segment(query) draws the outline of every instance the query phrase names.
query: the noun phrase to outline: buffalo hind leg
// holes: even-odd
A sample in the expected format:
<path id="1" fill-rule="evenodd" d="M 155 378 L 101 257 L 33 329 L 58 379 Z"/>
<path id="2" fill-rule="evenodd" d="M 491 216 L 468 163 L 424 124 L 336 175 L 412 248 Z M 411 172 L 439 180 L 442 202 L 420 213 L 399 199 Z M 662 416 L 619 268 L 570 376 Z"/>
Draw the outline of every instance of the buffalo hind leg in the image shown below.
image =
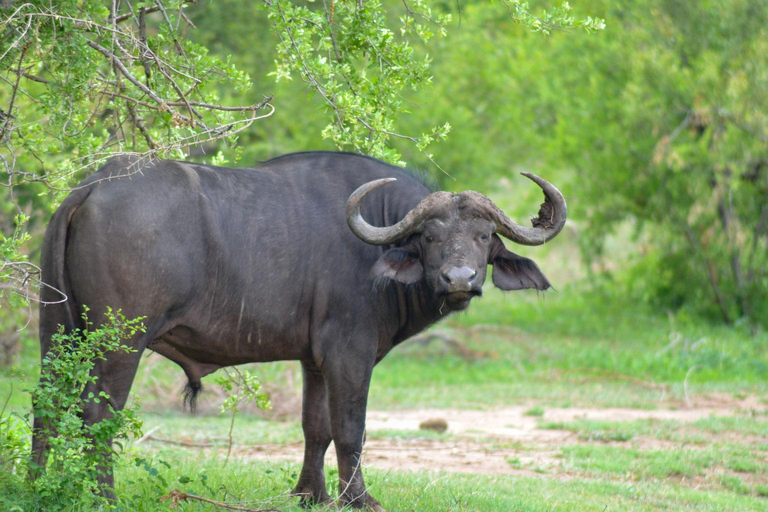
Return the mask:
<path id="1" fill-rule="evenodd" d="M 37 406 L 33 402 L 33 424 L 32 437 L 31 456 L 28 474 L 29 479 L 33 481 L 40 477 L 44 471 L 47 462 L 50 449 L 50 438 L 54 437 L 56 433 L 43 417 Z M 42 387 L 46 385 L 49 376 L 41 374 L 38 385 Z"/>
<path id="2" fill-rule="evenodd" d="M 377 512 L 384 512 L 384 508 L 367 492 L 363 477 L 361 460 L 365 431 L 365 421 L 368 391 L 373 367 L 373 356 L 369 364 L 363 354 L 346 354 L 347 357 L 339 357 L 326 359 L 323 371 L 326 381 L 329 403 L 331 430 L 338 461 L 340 493 L 339 501 L 341 505 L 356 508 L 363 508 Z"/>
<path id="3" fill-rule="evenodd" d="M 139 348 L 137 352 L 127 354 L 119 351 L 109 353 L 106 360 L 99 360 L 95 364 L 92 374 L 98 377 L 96 381 L 87 384 L 82 396 L 87 397 L 92 393 L 97 399 L 102 391 L 110 397 L 106 400 L 100 397 L 98 404 L 95 400 L 85 400 L 83 412 L 81 416 L 84 425 L 91 426 L 100 421 L 112 417 L 111 407 L 115 411 L 121 411 L 125 406 L 141 356 L 141 344 L 134 344 L 135 339 L 125 341 L 125 344 Z M 114 482 L 112 466 L 112 438 L 95 439 L 96 444 L 91 453 L 100 456 L 101 462 L 97 468 L 97 481 L 101 494 L 108 499 L 114 500 Z M 36 415 L 34 421 L 31 478 L 36 478 L 44 471 L 49 449 L 49 438 L 57 433 L 46 427 L 41 417 Z M 45 382 L 46 376 L 41 376 L 41 382 Z"/>
<path id="4" fill-rule="evenodd" d="M 141 356 L 142 351 L 140 347 L 137 352 L 128 354 L 121 352 L 112 352 L 108 354 L 106 361 L 98 361 L 94 369 L 94 374 L 99 377 L 97 381 L 86 387 L 84 395 L 88 396 L 91 391 L 97 398 L 102 391 L 110 397 L 106 400 L 102 399 L 97 403 L 92 400 L 87 402 L 82 413 L 82 418 L 85 425 L 90 426 L 113 416 L 111 410 L 117 412 L 122 411 L 126 404 Z M 115 499 L 112 455 L 112 438 L 97 439 L 98 444 L 93 450 L 102 457 L 102 463 L 97 467 L 99 487 L 102 495 L 111 500 Z"/>
<path id="5" fill-rule="evenodd" d="M 40 310 L 40 334 L 41 364 L 53 344 L 52 336 L 59 332 L 59 325 L 64 326 L 68 324 L 66 306 L 60 302 L 60 297 L 56 296 L 58 292 L 54 292 L 52 288 L 46 286 L 41 288 L 41 297 L 43 301 Z M 33 422 L 31 458 L 29 468 L 29 480 L 34 480 L 40 476 L 45 468 L 50 448 L 49 439 L 56 434 L 34 402 L 33 405 Z M 43 389 L 50 380 L 55 379 L 55 374 L 51 373 L 50 367 L 45 369 L 41 366 L 41 372 L 38 383 L 39 388 Z M 67 335 L 71 333 L 74 328 L 70 326 L 66 331 Z"/>
<path id="6" fill-rule="evenodd" d="M 304 461 L 298 482 L 291 494 L 301 496 L 301 505 L 306 506 L 321 503 L 327 503 L 332 500 L 327 492 L 324 471 L 324 456 L 332 439 L 325 381 L 317 365 L 311 361 L 302 361 L 303 381 L 302 426 L 305 440 Z"/>

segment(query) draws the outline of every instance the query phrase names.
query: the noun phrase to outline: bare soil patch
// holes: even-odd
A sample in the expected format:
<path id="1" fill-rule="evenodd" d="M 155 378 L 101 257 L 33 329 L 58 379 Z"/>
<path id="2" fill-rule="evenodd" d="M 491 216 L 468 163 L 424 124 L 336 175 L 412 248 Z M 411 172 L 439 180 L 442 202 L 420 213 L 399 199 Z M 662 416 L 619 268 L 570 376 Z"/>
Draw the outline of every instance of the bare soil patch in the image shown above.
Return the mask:
<path id="1" fill-rule="evenodd" d="M 437 471 L 484 474 L 510 474 L 527 475 L 544 473 L 557 474 L 560 479 L 565 476 L 559 471 L 561 446 L 568 444 L 585 444 L 597 442 L 582 439 L 571 431 L 539 428 L 540 421 L 566 422 L 581 418 L 612 421 L 632 421 L 644 419 L 673 420 L 683 422 L 691 422 L 714 415 L 723 416 L 738 414 L 746 408 L 732 402 L 687 409 L 666 409 L 646 410 L 617 408 L 603 409 L 575 408 L 554 408 L 545 410 L 543 417 L 525 416 L 529 406 L 491 408 L 486 410 L 432 409 L 381 411 L 369 411 L 367 419 L 367 432 L 390 431 L 384 438 L 368 439 L 365 446 L 365 466 L 384 470 Z M 238 455 L 266 460 L 283 460 L 301 462 L 303 455 L 303 443 L 284 445 L 262 445 L 239 448 Z M 669 441 L 643 437 L 634 439 L 629 443 L 610 443 L 625 446 L 634 446 L 644 449 L 669 449 L 677 445 Z M 448 428 L 443 438 L 419 429 L 419 424 L 427 420 L 440 418 L 446 420 Z M 335 464 L 335 452 L 332 445 L 326 457 L 328 464 Z"/>

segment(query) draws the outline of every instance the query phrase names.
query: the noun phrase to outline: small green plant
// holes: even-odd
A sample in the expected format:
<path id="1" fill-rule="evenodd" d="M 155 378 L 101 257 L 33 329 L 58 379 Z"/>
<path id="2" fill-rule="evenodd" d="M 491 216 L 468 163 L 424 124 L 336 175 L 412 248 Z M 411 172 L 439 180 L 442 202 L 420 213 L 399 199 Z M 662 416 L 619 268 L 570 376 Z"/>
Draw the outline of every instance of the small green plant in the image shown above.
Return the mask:
<path id="1" fill-rule="evenodd" d="M 231 453 L 233 442 L 232 435 L 236 416 L 239 411 L 241 406 L 250 403 L 254 403 L 261 409 L 270 409 L 271 405 L 268 395 L 260 391 L 261 387 L 261 383 L 256 375 L 248 371 L 242 372 L 233 366 L 231 373 L 228 369 L 224 370 L 225 374 L 217 378 L 216 382 L 228 395 L 224 402 L 220 407 L 221 414 L 225 414 L 227 411 L 231 412 L 231 419 L 228 437 L 228 449 L 226 461 L 228 461 Z"/>
<path id="2" fill-rule="evenodd" d="M 725 488 L 739 494 L 750 494 L 750 489 L 746 486 L 741 478 L 737 476 L 729 474 L 721 474 L 720 477 L 720 484 Z"/>
<path id="3" fill-rule="evenodd" d="M 117 412 L 110 406 L 111 417 L 87 426 L 80 417 L 88 404 L 111 399 L 104 391 L 97 393 L 85 393 L 87 385 L 97 382 L 98 377 L 91 374 L 97 360 L 105 360 L 109 353 L 120 352 L 130 353 L 136 351 L 122 342 L 145 330 L 140 318 L 128 320 L 118 311 L 107 310 L 105 323 L 97 329 L 87 318 L 88 308 L 83 315 L 87 328 L 65 333 L 63 327 L 52 338 L 51 348 L 43 358 L 41 372 L 44 377 L 31 392 L 35 415 L 43 420 L 50 447 L 47 458 L 32 485 L 32 491 L 43 509 L 56 509 L 93 500 L 93 506 L 109 505 L 105 498 L 99 497 L 97 479 L 101 467 L 111 463 L 110 457 L 120 453 L 107 444 L 114 438 L 116 447 L 121 447 L 118 441 L 127 439 L 129 435 L 141 435 L 141 421 L 137 415 L 138 408 L 135 404 Z"/>
<path id="4" fill-rule="evenodd" d="M 544 415 L 545 409 L 540 406 L 536 406 L 526 410 L 523 414 L 526 416 L 541 417 Z"/>

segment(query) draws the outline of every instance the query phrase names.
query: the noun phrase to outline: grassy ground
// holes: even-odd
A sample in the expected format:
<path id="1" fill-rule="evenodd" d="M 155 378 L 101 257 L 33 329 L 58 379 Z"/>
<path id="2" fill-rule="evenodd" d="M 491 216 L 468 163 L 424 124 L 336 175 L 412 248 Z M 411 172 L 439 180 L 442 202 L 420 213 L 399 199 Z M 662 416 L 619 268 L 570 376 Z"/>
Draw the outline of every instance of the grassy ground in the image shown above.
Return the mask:
<path id="1" fill-rule="evenodd" d="M 396 439 L 405 443 L 416 438 L 437 444 L 466 438 L 490 454 L 506 449 L 512 453 L 507 459 L 512 474 L 465 474 L 436 471 L 367 470 L 371 492 L 391 510 L 455 511 L 768 510 L 768 417 L 765 413 L 768 387 L 768 335 L 710 325 L 702 321 L 648 313 L 637 307 L 596 293 L 583 294 L 574 286 L 549 294 L 502 294 L 492 289 L 467 312 L 440 326 L 442 339 L 422 339 L 397 348 L 374 372 L 369 408 L 375 410 L 422 408 L 482 409 L 505 406 L 521 406 L 540 432 L 555 430 L 573 434 L 564 442 L 546 447 L 546 458 L 539 457 L 544 448 L 534 443 L 462 433 L 439 434 L 388 429 L 371 430 L 368 440 Z M 230 418 L 214 414 L 219 397 L 211 380 L 202 414 L 193 418 L 180 411 L 181 371 L 154 356 L 145 361 L 135 390 L 144 408 L 145 431 L 157 427 L 156 436 L 213 445 L 204 449 L 147 441 L 131 446 L 117 469 L 119 508 L 126 510 L 168 510 L 170 502 L 158 500 L 175 488 L 230 503 L 244 503 L 251 507 L 296 510 L 295 501 L 284 498 L 300 467 L 293 463 L 256 460 L 237 449 L 225 464 Z M 273 396 L 278 413 L 261 418 L 243 414 L 236 419 L 233 436 L 237 447 L 299 445 L 303 438 L 297 416 L 300 381 L 294 362 L 255 366 Z M 573 418 L 565 421 L 550 419 L 552 410 L 620 407 L 651 411 L 703 407 L 731 402 L 752 405 L 729 416 L 705 416 L 692 421 L 642 419 L 619 421 Z M 32 342 L 25 347 L 19 367 L 0 380 L 0 397 L 9 399 L 6 411 L 25 412 L 29 399 L 20 391 L 34 381 L 37 356 Z M 12 479 L 0 494 L 0 509 L 9 510 L 12 501 L 27 511 L 19 481 Z M 211 510 L 210 506 L 184 502 L 176 510 Z M 327 468 L 329 487 L 336 490 L 335 467 Z"/>

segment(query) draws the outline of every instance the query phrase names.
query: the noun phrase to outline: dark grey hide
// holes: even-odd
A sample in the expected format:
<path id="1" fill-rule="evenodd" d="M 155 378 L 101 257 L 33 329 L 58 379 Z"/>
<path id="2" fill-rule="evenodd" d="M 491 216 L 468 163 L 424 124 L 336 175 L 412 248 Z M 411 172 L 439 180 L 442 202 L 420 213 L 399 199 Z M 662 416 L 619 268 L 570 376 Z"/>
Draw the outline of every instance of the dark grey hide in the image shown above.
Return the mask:
<path id="1" fill-rule="evenodd" d="M 151 349 L 179 364 L 187 374 L 192 392 L 199 390 L 201 377 L 221 367 L 251 362 L 301 360 L 304 378 L 303 427 L 306 442 L 304 464 L 295 492 L 307 503 L 327 502 L 322 459 L 332 439 L 337 450 L 342 503 L 383 511 L 366 490 L 358 464 L 363 445 L 368 388 L 374 365 L 399 343 L 456 310 L 465 309 L 472 297 L 480 294 L 488 263 L 494 264 L 493 284 L 503 289 L 546 289 L 550 285 L 533 262 L 507 251 L 496 233 L 504 233 L 504 221 L 487 198 L 476 193 L 438 193 L 424 201 L 417 222 L 401 232 L 399 240 L 363 242 L 349 227 L 344 211 L 351 194 L 363 184 L 384 178 L 397 178 L 393 183 L 373 187 L 360 203 L 362 218 L 373 226 L 395 226 L 431 192 L 409 173 L 371 158 L 346 153 L 314 152 L 283 156 L 249 169 L 230 169 L 182 162 L 115 158 L 86 180 L 62 204 L 48 225 L 42 253 L 42 279 L 67 295 L 67 302 L 40 306 L 40 336 L 43 355 L 60 323 L 69 331 L 82 327 L 81 305 L 90 307 L 89 320 L 101 324 L 107 307 L 120 308 L 128 319 L 145 315 L 146 332 L 126 342 L 139 350 L 134 354 L 114 353 L 96 364 L 97 383 L 85 392 L 107 392 L 114 410 L 124 408 L 143 350 Z M 528 243 L 532 246 L 553 237 L 565 221 L 564 207 L 554 215 L 543 205 L 538 228 L 519 228 L 547 234 Z M 41 420 L 36 417 L 32 461 L 44 462 L 48 435 Z M 89 404 L 83 419 L 90 424 L 109 416 L 106 402 Z M 104 489 L 112 489 L 111 468 L 105 468 Z M 60 295 L 44 289 L 43 300 L 55 302 Z"/>

